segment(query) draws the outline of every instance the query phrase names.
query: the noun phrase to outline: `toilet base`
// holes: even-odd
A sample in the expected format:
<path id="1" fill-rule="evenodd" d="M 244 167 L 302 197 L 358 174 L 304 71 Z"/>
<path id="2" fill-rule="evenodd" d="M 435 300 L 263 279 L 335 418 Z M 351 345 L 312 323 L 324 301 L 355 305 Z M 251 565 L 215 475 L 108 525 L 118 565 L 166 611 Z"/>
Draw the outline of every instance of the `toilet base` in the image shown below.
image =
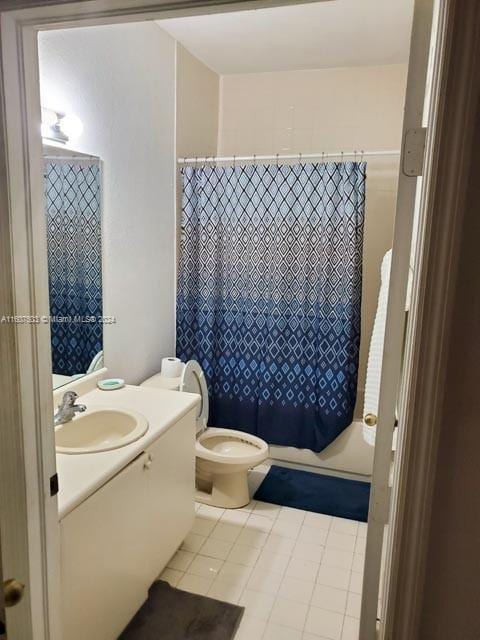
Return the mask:
<path id="1" fill-rule="evenodd" d="M 211 493 L 197 489 L 195 499 L 199 502 L 213 506 L 232 509 L 246 506 L 250 501 L 250 497 L 248 483 L 248 469 L 240 472 L 213 474 L 210 476 L 211 486 Z"/>

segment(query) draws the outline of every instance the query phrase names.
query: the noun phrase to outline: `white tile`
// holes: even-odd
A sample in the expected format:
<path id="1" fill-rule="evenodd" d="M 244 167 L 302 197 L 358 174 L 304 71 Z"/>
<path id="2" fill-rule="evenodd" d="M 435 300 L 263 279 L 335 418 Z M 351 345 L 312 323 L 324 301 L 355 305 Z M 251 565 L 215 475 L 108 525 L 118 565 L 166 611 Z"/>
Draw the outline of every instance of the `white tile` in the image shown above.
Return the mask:
<path id="1" fill-rule="evenodd" d="M 217 578 L 213 583 L 207 593 L 209 597 L 226 602 L 237 604 L 243 590 L 243 586 L 223 582 Z"/>
<path id="2" fill-rule="evenodd" d="M 215 526 L 216 521 L 208 518 L 197 516 L 194 521 L 194 523 L 191 531 L 192 533 L 207 536 L 209 535 Z"/>
<path id="3" fill-rule="evenodd" d="M 284 520 L 297 523 L 302 524 L 305 518 L 306 514 L 305 510 L 300 510 L 295 508 L 287 507 L 281 507 L 278 517 L 280 520 Z"/>
<path id="4" fill-rule="evenodd" d="M 268 537 L 265 544 L 265 548 L 273 552 L 287 555 L 291 555 L 296 543 L 295 539 L 289 538 L 284 537 L 274 533 L 271 533 Z"/>
<path id="5" fill-rule="evenodd" d="M 286 573 L 287 576 L 308 581 L 315 581 L 319 567 L 318 563 L 300 558 L 292 558 L 287 568 Z"/>
<path id="6" fill-rule="evenodd" d="M 268 537 L 268 534 L 262 531 L 247 529 L 249 528 L 244 528 L 237 539 L 235 543 L 250 546 L 257 548 L 262 548 L 265 544 Z"/>
<path id="7" fill-rule="evenodd" d="M 266 621 L 262 619 L 251 617 L 245 612 L 237 632 L 234 637 L 234 640 L 261 640 L 264 634 L 266 625 Z"/>
<path id="8" fill-rule="evenodd" d="M 344 614 L 345 612 L 348 593 L 347 591 L 319 584 L 316 584 L 311 601 L 312 606 L 316 606 L 328 610 Z"/>
<path id="9" fill-rule="evenodd" d="M 252 572 L 252 568 L 226 561 L 223 565 L 220 570 L 218 575 L 218 579 L 226 583 L 234 584 L 244 586 L 247 582 Z"/>
<path id="10" fill-rule="evenodd" d="M 195 502 L 195 507 L 194 505 L 195 511 L 196 513 L 199 509 L 201 505 L 201 503 L 199 503 Z"/>
<path id="11" fill-rule="evenodd" d="M 299 630 L 292 629 L 291 627 L 286 627 L 275 623 L 269 622 L 267 625 L 264 636 L 263 635 L 263 640 L 301 640 L 302 632 Z"/>
<path id="12" fill-rule="evenodd" d="M 341 640 L 343 621 L 344 616 L 341 614 L 316 607 L 310 607 L 307 617 L 305 628 L 305 632 L 309 632 L 331 640 Z"/>
<path id="13" fill-rule="evenodd" d="M 249 516 L 248 512 L 237 510 L 231 509 L 227 509 L 221 517 L 220 522 L 224 523 L 233 524 L 237 525 L 244 526 Z"/>
<path id="14" fill-rule="evenodd" d="M 366 538 L 364 537 L 357 537 L 354 551 L 357 553 L 361 554 L 365 554 L 366 548 Z"/>
<path id="15" fill-rule="evenodd" d="M 224 523 L 220 521 L 216 525 L 210 534 L 210 538 L 230 542 L 235 542 L 243 528 L 239 525 Z"/>
<path id="16" fill-rule="evenodd" d="M 269 533 L 272 527 L 273 522 L 271 518 L 268 518 L 264 516 L 256 515 L 254 511 L 250 516 L 247 521 L 245 527 L 250 529 L 259 531 Z"/>
<path id="17" fill-rule="evenodd" d="M 198 552 L 198 551 L 202 545 L 206 540 L 206 536 L 196 534 L 191 532 L 186 537 L 181 546 L 181 549 L 187 551 L 194 553 Z"/>
<path id="18" fill-rule="evenodd" d="M 279 590 L 278 595 L 289 600 L 306 604 L 309 604 L 311 599 L 315 583 L 311 581 L 300 580 L 286 575 L 283 579 Z"/>
<path id="19" fill-rule="evenodd" d="M 186 551 L 178 550 L 170 560 L 167 565 L 168 568 L 175 569 L 181 571 L 186 571 L 194 558 L 194 554 Z"/>
<path id="20" fill-rule="evenodd" d="M 202 595 L 206 595 L 213 581 L 214 580 L 195 575 L 186 573 L 178 583 L 177 587 L 182 590 Z"/>
<path id="21" fill-rule="evenodd" d="M 301 523 L 297 522 L 292 522 L 288 520 L 283 520 L 277 519 L 274 523 L 271 532 L 278 535 L 289 538 L 296 539 L 298 536 L 301 527 Z"/>
<path id="22" fill-rule="evenodd" d="M 331 525 L 332 520 L 332 516 L 327 515 L 323 514 L 313 513 L 308 513 L 307 511 L 303 525 L 305 525 L 324 530 L 329 530 Z"/>
<path id="23" fill-rule="evenodd" d="M 358 640 L 359 636 L 359 620 L 351 617 L 345 616 L 344 621 L 342 633 L 341 640 Z"/>
<path id="24" fill-rule="evenodd" d="M 275 595 L 267 593 L 263 593 L 249 589 L 245 589 L 242 594 L 238 603 L 240 606 L 244 606 L 246 608 L 246 612 L 250 616 L 256 617 L 267 620 L 269 617 L 275 601 Z"/>
<path id="25" fill-rule="evenodd" d="M 330 530 L 327 537 L 326 543 L 326 547 L 336 548 L 341 550 L 353 552 L 355 548 L 356 537 L 351 535 L 340 533 Z"/>
<path id="26" fill-rule="evenodd" d="M 179 580 L 183 577 L 184 573 L 180 571 L 174 569 L 166 568 L 160 576 L 160 579 L 165 581 L 169 583 L 173 587 L 177 587 Z"/>
<path id="27" fill-rule="evenodd" d="M 349 590 L 355 593 L 360 594 L 362 593 L 363 581 L 363 573 L 353 572 L 352 570 L 349 587 Z"/>
<path id="28" fill-rule="evenodd" d="M 266 625 L 266 621 L 262 619 L 251 617 L 245 612 L 237 632 L 234 637 L 234 640 L 261 640 L 263 637 Z"/>
<path id="29" fill-rule="evenodd" d="M 242 565 L 253 567 L 255 564 L 260 554 L 261 550 L 251 546 L 238 544 L 234 544 L 227 558 L 228 561 Z"/>
<path id="30" fill-rule="evenodd" d="M 267 517 L 271 519 L 276 519 L 280 511 L 281 507 L 278 505 L 258 501 L 253 511 L 253 514 L 262 516 Z"/>
<path id="31" fill-rule="evenodd" d="M 297 541 L 292 554 L 293 556 L 313 561 L 319 563 L 322 561 L 324 551 L 324 547 L 319 545 L 310 543 L 302 542 Z"/>
<path id="32" fill-rule="evenodd" d="M 252 572 L 246 587 L 250 590 L 258 591 L 275 595 L 278 592 L 282 578 L 281 574 L 272 573 L 256 568 Z"/>
<path id="33" fill-rule="evenodd" d="M 292 601 L 279 596 L 278 595 L 273 607 L 270 618 L 271 623 L 277 624 L 301 631 L 304 626 L 308 608 L 307 604 Z"/>
<path id="34" fill-rule="evenodd" d="M 302 638 L 302 640 L 328 640 L 323 637 L 324 638 L 322 638 L 316 634 L 308 633 L 303 633 Z"/>
<path id="35" fill-rule="evenodd" d="M 363 573 L 364 569 L 365 561 L 365 556 L 362 554 L 354 554 L 354 556 L 352 566 L 352 571 L 356 572 Z"/>
<path id="36" fill-rule="evenodd" d="M 343 551 L 335 548 L 329 547 L 325 547 L 324 554 L 322 560 L 322 564 L 329 566 L 337 567 L 351 570 L 354 556 L 352 552 L 347 551 Z"/>
<path id="37" fill-rule="evenodd" d="M 353 592 L 349 592 L 348 595 L 346 611 L 346 615 L 355 618 L 360 618 L 361 604 L 361 595 Z"/>
<path id="38" fill-rule="evenodd" d="M 251 512 L 254 510 L 256 503 L 256 501 L 252 500 L 248 503 L 248 504 L 241 508 L 236 510 L 237 511 Z"/>
<path id="39" fill-rule="evenodd" d="M 224 561 L 215 558 L 199 555 L 197 555 L 188 568 L 188 573 L 189 573 L 203 577 L 213 579 L 217 576 Z"/>
<path id="40" fill-rule="evenodd" d="M 368 523 L 360 522 L 358 524 L 358 534 L 357 532 L 358 537 L 362 538 L 366 538 L 367 537 Z"/>
<path id="41" fill-rule="evenodd" d="M 357 535 L 358 529 L 358 522 L 354 520 L 346 519 L 345 518 L 333 517 L 331 526 L 329 530 L 350 535 Z"/>
<path id="42" fill-rule="evenodd" d="M 230 552 L 233 545 L 231 542 L 229 542 L 208 538 L 206 542 L 202 546 L 200 550 L 201 554 L 204 555 L 225 560 Z"/>
<path id="43" fill-rule="evenodd" d="M 298 541 L 310 543 L 324 546 L 329 532 L 327 530 L 321 529 L 314 527 L 303 525 L 300 530 L 298 538 Z"/>
<path id="44" fill-rule="evenodd" d="M 327 566 L 322 564 L 319 569 L 317 577 L 317 583 L 336 588 L 347 590 L 349 586 L 350 576 L 350 571 L 342 568 Z"/>
<path id="45" fill-rule="evenodd" d="M 283 574 L 290 560 L 289 555 L 279 554 L 275 553 L 268 550 L 268 547 L 265 547 L 262 551 L 257 561 L 256 566 L 266 571 L 272 572 L 279 573 Z"/>
<path id="46" fill-rule="evenodd" d="M 225 510 L 224 509 L 205 504 L 201 504 L 197 512 L 199 516 L 215 520 L 218 520 L 223 514 Z"/>

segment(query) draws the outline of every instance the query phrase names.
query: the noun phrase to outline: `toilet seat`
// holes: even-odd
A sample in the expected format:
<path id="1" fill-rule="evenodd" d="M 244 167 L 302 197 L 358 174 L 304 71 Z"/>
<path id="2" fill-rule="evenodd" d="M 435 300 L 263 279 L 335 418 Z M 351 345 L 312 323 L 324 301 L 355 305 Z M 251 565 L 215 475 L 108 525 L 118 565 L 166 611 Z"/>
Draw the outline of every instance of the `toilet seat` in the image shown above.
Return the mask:
<path id="1" fill-rule="evenodd" d="M 200 395 L 201 401 L 199 408 L 197 410 L 197 434 L 205 430 L 207 426 L 209 408 L 208 389 L 204 374 L 202 369 L 198 362 L 194 360 L 190 360 L 185 365 L 180 380 L 179 391 L 193 393 Z"/>
<path id="2" fill-rule="evenodd" d="M 248 464 L 251 466 L 255 466 L 264 460 L 268 452 L 268 447 L 265 442 L 256 436 L 239 431 L 230 429 L 214 428 L 210 427 L 200 435 L 197 439 L 196 445 L 197 455 L 208 461 L 226 464 Z"/>

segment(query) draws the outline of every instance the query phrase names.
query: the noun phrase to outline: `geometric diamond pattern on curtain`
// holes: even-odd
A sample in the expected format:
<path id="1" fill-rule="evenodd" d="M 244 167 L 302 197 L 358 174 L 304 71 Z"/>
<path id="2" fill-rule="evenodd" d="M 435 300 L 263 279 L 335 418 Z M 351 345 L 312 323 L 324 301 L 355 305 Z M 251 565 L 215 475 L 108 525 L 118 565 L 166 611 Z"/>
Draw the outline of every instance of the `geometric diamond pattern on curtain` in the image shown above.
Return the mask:
<path id="1" fill-rule="evenodd" d="M 183 207 L 180 261 L 177 300 L 177 355 L 184 360 L 197 359 L 204 370 L 210 388 L 210 426 L 235 428 L 252 433 L 272 444 L 287 445 L 319 451 L 331 443 L 352 420 L 356 396 L 360 333 L 363 234 L 366 163 L 347 162 L 343 163 L 184 167 L 183 172 Z"/>
<path id="2" fill-rule="evenodd" d="M 47 227 L 50 315 L 55 318 L 50 323 L 53 373 L 69 375 L 85 373 L 92 359 L 102 348 L 102 283 L 100 169 L 99 164 L 61 160 L 48 160 L 45 164 L 45 192 Z M 62 322 L 61 317 L 70 319 Z"/>

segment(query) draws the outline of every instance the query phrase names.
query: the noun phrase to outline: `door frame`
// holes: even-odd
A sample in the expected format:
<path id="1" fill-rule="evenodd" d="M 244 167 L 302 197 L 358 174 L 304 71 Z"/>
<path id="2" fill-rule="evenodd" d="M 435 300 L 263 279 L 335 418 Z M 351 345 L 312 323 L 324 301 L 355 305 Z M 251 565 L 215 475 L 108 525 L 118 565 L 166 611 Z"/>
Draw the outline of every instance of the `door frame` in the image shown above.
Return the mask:
<path id="1" fill-rule="evenodd" d="M 48 316 L 48 287 L 45 234 L 42 203 L 41 140 L 37 132 L 40 119 L 40 108 L 36 35 L 38 30 L 138 21 L 159 18 L 301 4 L 304 0 L 180 0 L 172 2 L 153 0 L 110 0 L 107 9 L 104 0 L 87 0 L 83 2 L 43 6 L 0 13 L 2 49 L 0 160 L 0 264 L 0 308 L 5 315 Z M 59 621 L 59 532 L 56 499 L 50 497 L 49 478 L 55 474 L 55 451 L 51 420 L 53 405 L 50 377 L 44 375 L 51 367 L 48 324 L 39 324 L 4 326 L 8 339 L 2 340 L 0 354 L 4 365 L 0 371 L 0 387 L 4 396 L 0 405 L 3 427 L 0 431 L 0 465 L 4 479 L 0 486 L 0 500 L 4 517 L 0 523 L 4 575 L 23 579 L 30 587 L 22 603 L 9 611 L 9 620 L 21 639 L 61 640 Z M 431 484 L 428 464 L 411 470 L 408 462 L 416 444 L 416 433 L 411 427 L 423 413 L 435 410 L 436 395 L 432 392 L 411 407 L 405 426 L 404 458 L 406 462 L 402 467 L 409 481 L 418 481 L 419 473 L 425 485 Z M 432 328 L 424 324 L 424 317 L 418 313 L 408 347 L 410 350 L 420 334 L 428 344 L 434 339 L 436 345 L 441 341 L 450 308 L 437 309 L 440 320 Z M 419 281 L 428 273 L 440 288 L 445 269 L 437 272 L 431 268 L 439 253 L 447 263 L 456 248 L 454 234 L 443 240 L 436 253 L 431 251 L 424 255 Z M 442 228 L 430 205 L 424 211 L 424 226 L 440 235 Z M 437 291 L 431 280 L 427 289 L 417 286 L 418 306 L 424 308 L 429 294 Z M 416 567 L 412 567 L 405 577 L 398 573 L 397 595 L 402 593 Z M 409 504 L 420 521 L 421 511 L 432 497 L 425 495 L 425 502 Z M 419 363 L 413 359 L 410 363 L 412 386 L 418 379 Z M 436 438 L 437 422 L 432 420 L 425 429 L 432 441 Z M 396 599 L 387 610 L 386 622 L 397 614 Z M 437 390 L 441 380 L 432 380 L 432 391 Z M 446 176 L 439 174 L 434 179 L 444 180 Z M 424 461 L 428 460 L 429 451 L 424 451 Z M 399 502 L 404 498 L 401 484 Z M 459 0 L 443 0 L 450 5 Z M 432 140 L 436 140 L 439 131 L 435 130 Z M 454 20 L 450 11 L 446 19 Z M 395 640 L 408 636 L 395 635 Z"/>

